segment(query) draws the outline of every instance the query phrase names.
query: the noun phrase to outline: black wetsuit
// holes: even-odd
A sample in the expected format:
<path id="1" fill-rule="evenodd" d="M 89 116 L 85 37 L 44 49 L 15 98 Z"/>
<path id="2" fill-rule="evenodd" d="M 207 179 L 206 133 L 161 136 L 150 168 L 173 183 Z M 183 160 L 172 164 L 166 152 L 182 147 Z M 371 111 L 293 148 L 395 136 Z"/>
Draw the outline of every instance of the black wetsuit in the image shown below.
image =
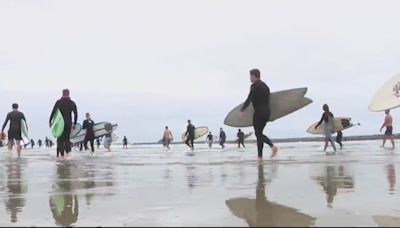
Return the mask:
<path id="1" fill-rule="evenodd" d="M 254 128 L 256 137 L 257 137 L 258 157 L 261 158 L 263 153 L 263 149 L 264 143 L 267 143 L 270 147 L 274 146 L 269 138 L 262 133 L 266 125 L 269 120 L 270 114 L 270 109 L 269 105 L 270 93 L 269 87 L 262 81 L 258 80 L 251 85 L 250 92 L 247 99 L 242 107 L 241 111 L 244 111 L 250 104 L 251 101 L 254 107 L 253 124 Z"/>
<path id="2" fill-rule="evenodd" d="M 336 141 L 340 146 L 341 149 L 343 147 L 342 140 L 343 135 L 342 131 L 338 131 L 337 134 Z"/>
<path id="3" fill-rule="evenodd" d="M 220 142 L 219 142 L 222 147 L 224 147 L 224 145 L 226 141 L 226 135 L 224 131 L 221 131 L 220 134 L 219 139 L 220 137 Z"/>
<path id="4" fill-rule="evenodd" d="M 66 97 L 62 98 L 55 103 L 53 110 L 50 116 L 50 124 L 58 108 L 62 114 L 64 121 L 64 130 L 62 135 L 58 138 L 57 139 L 57 158 L 61 153 L 61 156 L 64 156 L 64 152 L 68 153 L 71 152 L 71 144 L 70 139 L 71 129 L 73 124 L 76 125 L 78 117 L 77 109 L 76 105 L 70 98 Z M 72 122 L 72 113 L 74 113 L 74 122 Z"/>
<path id="5" fill-rule="evenodd" d="M 243 132 L 238 132 L 237 136 L 238 138 L 238 146 L 240 149 L 241 144 L 244 148 L 245 147 L 244 142 L 244 136 L 245 136 Z"/>
<path id="6" fill-rule="evenodd" d="M 91 151 L 94 152 L 94 142 L 95 138 L 94 129 L 94 122 L 90 119 L 91 120 L 86 120 L 83 122 L 82 129 L 87 131 L 85 136 L 84 143 L 85 150 L 88 150 L 88 141 L 89 143 L 90 141 Z"/>
<path id="7" fill-rule="evenodd" d="M 194 142 L 195 130 L 195 126 L 193 124 L 189 124 L 187 127 L 187 129 L 186 134 L 187 138 L 185 143 L 191 148 L 194 149 Z"/>
<path id="8" fill-rule="evenodd" d="M 21 122 L 22 120 L 26 121 L 25 117 L 23 113 L 18 111 L 13 111 L 9 113 L 8 114 L 2 128 L 2 132 L 4 132 L 4 130 L 8 122 L 10 121 L 9 129 L 8 134 L 8 140 L 12 141 L 13 140 L 22 140 L 21 129 Z"/>

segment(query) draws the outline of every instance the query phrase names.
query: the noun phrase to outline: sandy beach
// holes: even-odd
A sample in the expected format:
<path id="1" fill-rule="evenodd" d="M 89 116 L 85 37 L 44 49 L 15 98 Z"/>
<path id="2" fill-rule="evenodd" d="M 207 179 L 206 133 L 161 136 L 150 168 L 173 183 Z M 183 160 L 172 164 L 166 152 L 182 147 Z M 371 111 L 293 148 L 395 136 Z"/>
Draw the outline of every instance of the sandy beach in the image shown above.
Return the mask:
<path id="1" fill-rule="evenodd" d="M 3 204 L 0 208 L 0 226 L 209 226 L 391 226 L 400 226 L 399 195 L 397 188 L 397 171 L 400 161 L 399 152 L 379 148 L 379 141 L 348 142 L 344 149 L 333 156 L 327 156 L 322 151 L 322 143 L 280 143 L 281 152 L 275 160 L 266 160 L 263 165 L 258 166 L 254 161 L 256 148 L 252 145 L 245 149 L 238 149 L 231 146 L 226 149 L 208 149 L 205 144 L 198 145 L 194 156 L 186 156 L 187 149 L 181 145 L 173 147 L 172 152 L 166 152 L 159 146 L 139 146 L 126 150 L 115 148 L 113 153 L 107 153 L 101 150 L 93 158 L 84 152 L 74 151 L 70 161 L 57 161 L 54 150 L 42 149 L 27 149 L 19 160 L 9 155 L 3 147 L 0 159 L 0 200 Z"/>

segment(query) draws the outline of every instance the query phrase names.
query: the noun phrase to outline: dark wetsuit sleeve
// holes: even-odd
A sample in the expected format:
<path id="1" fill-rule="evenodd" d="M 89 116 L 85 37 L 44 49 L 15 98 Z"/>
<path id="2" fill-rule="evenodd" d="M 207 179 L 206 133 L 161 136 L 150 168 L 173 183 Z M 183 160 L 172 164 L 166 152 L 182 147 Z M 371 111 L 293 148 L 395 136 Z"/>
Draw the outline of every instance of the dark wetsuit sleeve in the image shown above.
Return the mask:
<path id="1" fill-rule="evenodd" d="M 49 123 L 50 125 L 51 123 L 53 118 L 58 107 L 58 101 L 57 101 L 54 106 L 50 116 Z"/>
<path id="2" fill-rule="evenodd" d="M 77 107 L 75 103 L 73 103 L 73 107 L 74 119 L 74 125 L 78 124 L 77 123 L 78 117 Z"/>
<path id="3" fill-rule="evenodd" d="M 321 125 L 324 120 L 325 116 L 325 113 L 324 113 L 321 118 L 321 119 L 318 123 L 315 128 L 317 128 Z"/>
<path id="4" fill-rule="evenodd" d="M 87 127 L 87 123 L 86 119 L 83 123 L 82 128 L 84 131 Z"/>
<path id="5" fill-rule="evenodd" d="M 5 121 L 2 127 L 2 132 L 4 132 L 4 130 L 7 124 L 10 119 L 10 115 L 8 113 Z"/>
<path id="6" fill-rule="evenodd" d="M 252 100 L 254 92 L 254 86 L 251 86 L 249 94 L 241 109 L 242 113 L 250 104 L 250 103 Z"/>

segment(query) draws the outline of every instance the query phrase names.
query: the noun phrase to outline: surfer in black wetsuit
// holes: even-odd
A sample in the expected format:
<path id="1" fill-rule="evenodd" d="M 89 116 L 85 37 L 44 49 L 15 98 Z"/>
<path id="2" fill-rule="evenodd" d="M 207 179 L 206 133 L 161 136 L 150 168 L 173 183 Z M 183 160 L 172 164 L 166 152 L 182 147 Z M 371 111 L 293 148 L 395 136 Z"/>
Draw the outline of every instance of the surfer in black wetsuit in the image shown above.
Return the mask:
<path id="1" fill-rule="evenodd" d="M 87 150 L 89 149 L 87 144 L 90 142 L 91 151 L 91 155 L 93 155 L 94 151 L 94 142 L 95 138 L 94 129 L 94 122 L 91 118 L 89 113 L 86 113 L 86 119 L 83 123 L 82 128 L 84 130 L 86 130 L 86 132 L 84 140 L 84 144 L 85 150 Z"/>
<path id="2" fill-rule="evenodd" d="M 64 153 L 66 153 L 67 158 L 70 151 L 71 153 L 71 144 L 70 139 L 71 129 L 74 128 L 77 122 L 78 116 L 77 108 L 75 102 L 72 101 L 70 97 L 70 93 L 68 89 L 64 89 L 63 92 L 62 98 L 58 100 L 55 104 L 51 114 L 49 122 L 51 127 L 51 122 L 57 110 L 60 110 L 64 120 L 64 129 L 63 133 L 57 140 L 57 158 L 61 154 L 62 157 L 64 157 Z M 72 121 L 72 112 L 74 115 L 74 121 Z"/>
<path id="3" fill-rule="evenodd" d="M 240 146 L 242 145 L 245 149 L 244 140 L 245 134 L 240 130 L 242 129 L 239 129 L 237 134 L 238 142 L 238 148 L 242 147 Z"/>
<path id="4" fill-rule="evenodd" d="M 26 124 L 26 120 L 25 117 L 23 113 L 18 111 L 18 104 L 15 103 L 11 105 L 13 110 L 9 113 L 8 113 L 5 121 L 2 127 L 1 133 L 4 134 L 4 130 L 9 121 L 10 122 L 8 134 L 8 150 L 12 150 L 15 141 L 17 148 L 17 156 L 20 157 L 22 148 L 21 143 L 22 138 L 21 125 L 21 121 L 24 120 Z"/>
<path id="5" fill-rule="evenodd" d="M 226 141 L 226 134 L 221 127 L 220 130 L 219 143 L 221 146 L 223 150 L 225 147 L 225 145 L 224 145 Z"/>
<path id="6" fill-rule="evenodd" d="M 210 149 L 212 148 L 213 140 L 214 140 L 213 137 L 212 132 L 209 132 L 209 133 L 206 139 L 206 142 L 208 142 L 208 145 Z"/>
<path id="7" fill-rule="evenodd" d="M 191 122 L 191 120 L 188 120 L 188 123 L 187 130 L 185 135 L 187 138 L 185 143 L 190 147 L 193 152 L 194 149 L 194 143 L 195 131 L 195 127 Z"/>
<path id="8" fill-rule="evenodd" d="M 258 155 L 258 161 L 262 161 L 264 143 L 268 144 L 272 149 L 272 153 L 271 158 L 275 157 L 279 149 L 275 146 L 273 144 L 269 138 L 262 133 L 266 125 L 269 120 L 270 114 L 270 109 L 269 105 L 270 93 L 269 87 L 260 79 L 260 72 L 257 68 L 250 71 L 250 79 L 252 83 L 248 97 L 243 106 L 240 113 L 240 119 L 242 119 L 244 110 L 252 103 L 254 108 L 253 123 L 254 128 L 257 139 Z"/>
<path id="9" fill-rule="evenodd" d="M 336 142 L 340 145 L 340 149 L 343 149 L 343 145 L 342 141 L 343 135 L 342 131 L 338 131 L 337 133 Z"/>

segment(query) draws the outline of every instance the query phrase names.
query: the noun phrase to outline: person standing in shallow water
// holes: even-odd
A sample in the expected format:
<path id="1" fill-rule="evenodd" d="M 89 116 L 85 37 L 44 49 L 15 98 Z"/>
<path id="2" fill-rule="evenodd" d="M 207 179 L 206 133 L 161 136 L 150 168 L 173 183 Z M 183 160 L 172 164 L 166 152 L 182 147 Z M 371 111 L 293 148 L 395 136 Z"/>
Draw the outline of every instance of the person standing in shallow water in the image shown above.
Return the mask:
<path id="1" fill-rule="evenodd" d="M 124 136 L 123 141 L 123 149 L 128 149 L 128 140 L 126 136 Z"/>
<path id="2" fill-rule="evenodd" d="M 386 116 L 385 117 L 384 122 L 380 130 L 381 133 L 383 129 L 386 128 L 386 130 L 384 136 L 382 147 L 385 147 L 386 142 L 388 139 L 390 140 L 392 144 L 392 147 L 394 150 L 395 146 L 393 132 L 393 118 L 390 113 L 390 110 L 386 110 L 385 112 Z"/>
<path id="3" fill-rule="evenodd" d="M 57 158 L 60 154 L 64 159 L 64 153 L 67 159 L 72 149 L 70 139 L 71 130 L 75 128 L 76 123 L 77 125 L 78 116 L 77 107 L 74 101 L 71 100 L 70 96 L 70 92 L 68 89 L 64 89 L 62 93 L 62 98 L 57 101 L 54 106 L 52 112 L 50 116 L 49 125 L 50 127 L 53 118 L 57 110 L 60 110 L 64 120 L 64 130 L 61 136 L 57 138 Z M 53 142 L 50 139 L 49 146 L 52 147 Z M 72 112 L 74 115 L 74 121 L 72 121 Z"/>
<path id="4" fill-rule="evenodd" d="M 22 120 L 26 121 L 25 117 L 23 113 L 18 111 L 19 106 L 15 102 L 12 106 L 12 112 L 8 113 L 5 121 L 2 127 L 1 133 L 4 134 L 4 130 L 9 121 L 10 122 L 8 134 L 8 149 L 11 150 L 13 149 L 14 142 L 17 147 L 17 153 L 18 159 L 21 155 L 22 147 L 21 142 L 22 140 L 21 123 Z"/>
<path id="5" fill-rule="evenodd" d="M 90 113 L 86 113 L 86 120 L 83 122 L 82 129 L 87 131 L 86 132 L 84 142 L 85 151 L 86 150 L 88 150 L 88 142 L 90 142 L 91 151 L 91 155 L 93 155 L 94 151 L 94 143 L 95 139 L 94 128 L 95 123 L 94 122 L 91 118 Z"/>
<path id="6" fill-rule="evenodd" d="M 220 128 L 219 143 L 223 150 L 225 147 L 225 145 L 224 145 L 226 141 L 226 134 L 222 128 Z"/>
<path id="7" fill-rule="evenodd" d="M 237 134 L 238 142 L 238 148 L 242 147 L 241 146 L 241 145 L 245 148 L 244 142 L 244 138 L 245 136 L 243 132 L 242 133 L 241 129 L 239 129 Z"/>
<path id="8" fill-rule="evenodd" d="M 207 135 L 206 142 L 207 142 L 210 149 L 212 148 L 213 141 L 213 137 L 212 132 L 209 132 L 208 137 Z"/>
<path id="9" fill-rule="evenodd" d="M 185 143 L 187 145 L 191 148 L 192 152 L 194 149 L 194 145 L 195 131 L 195 127 L 191 122 L 191 120 L 188 120 L 188 124 L 186 134 L 185 132 L 185 137 L 187 137 Z"/>
<path id="10" fill-rule="evenodd" d="M 242 107 L 239 115 L 239 119 L 243 119 L 244 112 L 252 102 L 254 110 L 253 120 L 253 124 L 257 140 L 258 156 L 258 161 L 261 162 L 262 160 L 264 143 L 268 144 L 272 150 L 271 159 L 277 155 L 278 149 L 267 136 L 263 134 L 264 129 L 269 119 L 271 113 L 269 105 L 270 95 L 270 90 L 268 86 L 261 80 L 261 74 L 258 69 L 254 69 L 250 71 L 250 80 L 252 84 L 250 90 L 248 97 Z"/>
<path id="11" fill-rule="evenodd" d="M 168 148 L 166 149 L 170 150 L 170 144 L 173 138 L 173 136 L 171 130 L 169 130 L 168 126 L 166 126 L 163 134 L 163 144 L 164 148 Z"/>
<path id="12" fill-rule="evenodd" d="M 326 152 L 329 142 L 332 146 L 334 150 L 335 153 L 336 151 L 336 147 L 332 137 L 333 130 L 334 132 L 333 125 L 334 115 L 330 112 L 329 108 L 330 107 L 326 104 L 323 105 L 323 109 L 324 113 L 322 115 L 321 119 L 315 127 L 316 130 L 321 124 L 324 124 L 324 128 L 325 142 L 324 152 Z"/>

